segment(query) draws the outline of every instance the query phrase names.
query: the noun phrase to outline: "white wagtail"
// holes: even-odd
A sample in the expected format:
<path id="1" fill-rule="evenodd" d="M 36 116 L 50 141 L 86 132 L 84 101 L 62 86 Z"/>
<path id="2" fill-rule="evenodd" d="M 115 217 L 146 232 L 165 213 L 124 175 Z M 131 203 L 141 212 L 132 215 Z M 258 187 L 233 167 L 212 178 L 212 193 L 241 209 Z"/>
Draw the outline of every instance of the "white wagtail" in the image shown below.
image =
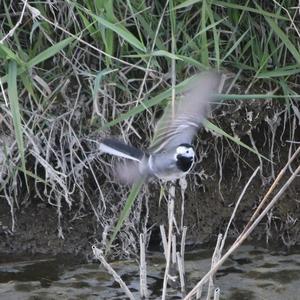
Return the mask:
<path id="1" fill-rule="evenodd" d="M 116 176 L 124 182 L 131 183 L 142 177 L 146 178 L 155 177 L 166 181 L 170 180 L 174 180 L 187 174 L 191 169 L 195 160 L 195 153 L 191 144 L 194 136 L 209 112 L 210 106 L 209 102 L 213 100 L 212 97 L 216 92 L 220 82 L 220 78 L 219 74 L 211 72 L 205 72 L 196 76 L 188 90 L 181 99 L 177 100 L 174 105 L 170 102 L 167 106 L 161 118 L 158 122 L 154 132 L 153 140 L 146 152 L 111 138 L 106 138 L 101 141 L 100 148 L 102 152 L 124 158 L 130 161 L 116 168 Z"/>

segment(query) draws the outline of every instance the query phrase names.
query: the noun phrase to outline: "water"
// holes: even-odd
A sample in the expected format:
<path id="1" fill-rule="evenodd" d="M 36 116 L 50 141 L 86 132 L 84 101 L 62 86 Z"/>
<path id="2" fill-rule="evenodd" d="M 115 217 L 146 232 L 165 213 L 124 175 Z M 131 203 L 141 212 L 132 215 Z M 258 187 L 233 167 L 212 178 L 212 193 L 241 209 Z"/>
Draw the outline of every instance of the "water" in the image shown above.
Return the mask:
<path id="1" fill-rule="evenodd" d="M 80 264 L 74 259 L 69 259 L 63 258 L 34 259 L 15 259 L 11 262 L 1 262 L 0 267 L 0 299 L 14 300 L 25 299 L 31 300 L 68 299 L 126 299 L 122 291 L 109 274 L 97 264 Z M 223 266 L 217 274 L 216 285 L 222 290 L 220 299 L 241 300 L 264 299 L 281 300 L 300 300 L 300 248 L 295 248 L 289 254 L 282 251 L 272 251 L 266 248 L 247 245 L 240 248 Z M 204 249 L 186 253 L 185 264 L 188 290 L 190 290 L 209 268 L 213 249 Z M 147 253 L 148 285 L 151 292 L 151 299 L 160 299 L 165 265 L 162 253 Z M 139 300 L 139 273 L 137 263 L 133 261 L 112 262 L 113 267 L 127 284 L 135 296 Z M 181 294 L 175 289 L 169 288 L 169 299 L 181 299 Z"/>

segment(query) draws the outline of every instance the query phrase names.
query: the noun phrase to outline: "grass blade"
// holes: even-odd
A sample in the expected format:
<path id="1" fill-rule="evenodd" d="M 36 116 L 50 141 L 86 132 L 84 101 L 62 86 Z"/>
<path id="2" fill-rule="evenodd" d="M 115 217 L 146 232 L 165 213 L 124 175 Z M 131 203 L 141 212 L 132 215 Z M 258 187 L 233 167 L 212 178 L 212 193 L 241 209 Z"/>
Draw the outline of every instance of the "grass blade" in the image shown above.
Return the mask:
<path id="1" fill-rule="evenodd" d="M 131 211 L 131 209 L 137 196 L 140 191 L 143 184 L 145 180 L 146 179 L 142 178 L 139 181 L 134 184 L 127 199 L 123 209 L 121 213 L 120 214 L 118 221 L 114 229 L 111 237 L 106 249 L 106 255 L 109 251 L 111 246 L 122 226 L 124 222 L 128 217 Z"/>
<path id="2" fill-rule="evenodd" d="M 220 35 L 218 31 L 217 30 L 216 26 L 214 26 L 212 27 L 213 35 L 214 47 L 215 59 L 217 67 L 218 72 L 219 71 L 221 63 L 220 58 L 220 46 L 219 48 L 220 42 Z M 212 24 L 216 24 L 219 22 L 215 22 L 214 19 L 214 15 L 212 10 L 210 6 L 207 6 L 207 13 L 209 17 L 211 25 Z M 218 21 L 223 23 L 223 19 L 222 19 Z"/>
<path id="3" fill-rule="evenodd" d="M 209 121 L 206 121 L 205 123 L 205 127 L 210 130 L 227 138 L 231 140 L 235 143 L 255 154 L 260 157 L 272 163 L 273 163 L 271 160 L 261 154 L 260 153 L 244 143 L 238 138 L 234 137 L 230 135 L 220 128 Z"/>
<path id="4" fill-rule="evenodd" d="M 208 18 L 206 13 L 208 4 L 206 1 L 207 0 L 203 0 L 201 14 L 201 31 L 204 31 L 204 32 L 201 36 L 201 61 L 204 65 L 209 66 L 209 59 L 208 46 L 208 42 L 207 35 L 205 30 L 206 26 L 207 18 Z"/>
<path id="5" fill-rule="evenodd" d="M 17 91 L 17 63 L 14 61 L 10 61 L 8 65 L 8 99 L 9 97 L 10 108 L 12 115 L 14 127 L 16 139 L 21 160 L 21 165 L 23 173 L 24 174 L 27 187 L 28 188 L 26 172 L 26 166 L 24 146 L 23 135 L 21 120 L 21 116 L 18 96 Z"/>
<path id="6" fill-rule="evenodd" d="M 72 42 L 74 39 L 73 37 L 69 37 L 53 45 L 47 49 L 43 51 L 27 62 L 27 68 L 31 68 L 36 65 L 48 59 L 56 54 Z"/>
<path id="7" fill-rule="evenodd" d="M 295 65 L 291 66 L 285 67 L 274 69 L 276 70 L 260 72 L 256 77 L 259 78 L 268 78 L 279 77 L 283 77 L 292 75 L 296 74 L 300 74 L 300 65 Z"/>
<path id="8" fill-rule="evenodd" d="M 257 9 L 246 6 L 241 5 L 224 1 L 218 1 L 214 0 L 213 2 L 212 0 L 212 5 L 213 5 L 240 10 L 248 12 L 250 12 L 265 16 L 287 21 L 290 20 L 286 17 L 282 16 L 272 13 L 265 11 L 261 9 Z"/>
<path id="9" fill-rule="evenodd" d="M 220 63 L 221 64 L 225 61 L 228 56 L 235 50 L 242 41 L 247 34 L 248 34 L 249 30 L 249 29 L 245 31 L 240 37 L 233 45 L 225 55 L 222 59 Z"/>
<path id="10" fill-rule="evenodd" d="M 164 50 L 158 50 L 145 54 L 141 54 L 125 55 L 122 57 L 140 58 L 157 57 L 164 57 L 177 60 L 183 60 L 180 56 L 169 52 Z"/>
<path id="11" fill-rule="evenodd" d="M 187 0 L 182 3 L 174 7 L 175 10 L 188 7 L 194 4 L 201 2 L 203 0 Z"/>
<path id="12" fill-rule="evenodd" d="M 7 53 L 8 57 L 13 59 L 17 61 L 19 65 L 19 67 L 17 70 L 17 75 L 19 75 L 24 72 L 28 69 L 33 67 L 38 64 L 48 59 L 56 54 L 70 43 L 70 42 L 75 39 L 72 37 L 70 37 L 54 45 L 43 51 L 39 54 L 30 60 L 26 63 L 25 63 L 18 58 L 18 57 L 13 55 L 13 53 L 7 51 L 7 49 L 3 48 L 2 49 L 6 53 Z M 6 75 L 2 77 L 1 76 L 0 80 L 2 84 L 7 82 L 8 80 L 8 76 Z M 0 52 L 1 52 L 1 44 L 0 46 Z"/>
<path id="13" fill-rule="evenodd" d="M 18 64 L 23 65 L 24 63 L 17 54 L 16 54 L 10 49 L 3 44 L 0 43 L 0 57 L 7 60 L 10 59 L 15 60 Z"/>
<path id="14" fill-rule="evenodd" d="M 130 44 L 136 48 L 144 52 L 146 52 L 146 47 L 128 30 L 123 26 L 120 24 L 115 24 L 111 22 L 100 16 L 98 16 L 91 12 L 91 11 L 84 8 L 79 5 L 74 3 L 78 9 L 82 10 L 87 14 L 97 21 L 103 26 L 111 30 L 128 42 Z"/>
<path id="15" fill-rule="evenodd" d="M 288 35 L 283 31 L 282 30 L 273 19 L 265 15 L 264 16 L 269 25 L 275 33 L 281 40 L 285 45 L 297 62 L 299 65 L 300 61 L 300 54 L 296 47 L 295 46 L 290 40 L 288 37 Z M 255 4 L 258 9 L 258 10 L 263 11 L 263 10 L 256 2 Z"/>
<path id="16" fill-rule="evenodd" d="M 141 104 L 133 108 L 127 112 L 122 114 L 111 121 L 103 125 L 99 130 L 103 130 L 111 127 L 131 117 L 136 115 L 153 106 L 160 104 L 164 100 L 171 96 L 171 88 L 150 99 L 145 101 Z M 222 100 L 250 100 L 257 99 L 255 100 L 276 99 L 285 99 L 290 96 L 284 95 L 260 94 L 248 94 L 244 95 L 236 94 L 218 94 L 215 99 Z M 180 83 L 175 87 L 176 93 L 180 93 L 184 91 L 188 84 L 191 79 L 190 78 Z M 295 99 L 300 99 L 300 95 L 296 95 L 292 97 Z"/>
<path id="17" fill-rule="evenodd" d="M 118 25 L 111 23 L 103 18 L 99 16 L 93 15 L 94 18 L 100 23 L 107 28 L 108 28 L 116 33 L 120 36 L 130 44 L 135 47 L 144 52 L 146 52 L 146 47 L 129 31 L 120 25 Z"/>

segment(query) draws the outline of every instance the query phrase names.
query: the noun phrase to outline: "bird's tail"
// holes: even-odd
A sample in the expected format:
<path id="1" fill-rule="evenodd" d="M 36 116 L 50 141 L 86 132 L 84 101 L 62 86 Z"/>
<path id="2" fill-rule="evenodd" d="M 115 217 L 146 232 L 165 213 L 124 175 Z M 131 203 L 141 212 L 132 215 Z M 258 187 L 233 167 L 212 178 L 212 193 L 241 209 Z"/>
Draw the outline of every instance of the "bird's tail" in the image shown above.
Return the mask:
<path id="1" fill-rule="evenodd" d="M 132 160 L 139 161 L 143 158 L 144 154 L 144 152 L 134 147 L 121 142 L 117 140 L 107 138 L 103 140 L 102 141 L 100 145 L 100 150 L 105 153 L 106 153 L 120 157 L 126 158 Z"/>

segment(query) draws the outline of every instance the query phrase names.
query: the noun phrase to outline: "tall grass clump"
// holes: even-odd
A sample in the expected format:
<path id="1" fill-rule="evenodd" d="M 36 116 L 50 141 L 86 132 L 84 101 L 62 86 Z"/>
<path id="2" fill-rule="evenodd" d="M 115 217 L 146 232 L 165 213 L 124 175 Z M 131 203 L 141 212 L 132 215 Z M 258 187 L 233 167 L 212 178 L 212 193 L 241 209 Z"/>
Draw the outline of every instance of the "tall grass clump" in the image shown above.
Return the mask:
<path id="1" fill-rule="evenodd" d="M 234 158 L 237 177 L 241 176 L 241 164 L 253 168 L 247 160 L 251 152 L 260 166 L 262 185 L 268 185 L 275 176 L 275 164 L 281 161 L 279 143 L 300 138 L 296 130 L 299 123 L 299 75 L 300 66 L 298 10 L 294 1 L 284 1 L 283 5 L 275 1 L 247 1 L 241 4 L 235 1 L 194 0 L 178 1 L 132 1 L 128 0 L 106 1 L 1 1 L 0 7 L 0 197 L 9 204 L 12 220 L 12 230 L 15 230 L 16 210 L 34 197 L 56 208 L 58 236 L 64 237 L 62 221 L 66 207 L 72 209 L 76 219 L 78 211 L 91 210 L 105 235 L 112 234 L 114 238 L 120 230 L 120 256 L 135 252 L 138 245 L 135 238 L 141 230 L 140 221 L 145 229 L 148 225 L 147 205 L 150 194 L 145 187 L 129 192 L 128 188 L 115 184 L 109 161 L 97 154 L 97 146 L 102 136 L 111 134 L 137 146 L 145 147 L 151 139 L 155 121 L 166 102 L 182 91 L 192 75 L 203 70 L 216 69 L 225 74 L 227 79 L 219 99 L 226 102 L 213 112 L 214 118 L 206 124 L 208 144 L 204 151 L 215 151 L 219 182 L 223 179 L 222 167 L 230 156 Z M 126 210 L 118 217 L 128 194 L 132 196 L 126 206 Z M 196 181 L 194 173 L 188 178 L 191 185 Z M 288 147 L 291 154 L 296 144 L 290 143 Z M 135 197 L 146 200 L 144 205 L 141 201 L 134 202 Z M 150 187 L 159 192 L 158 183 Z M 132 205 L 136 207 L 128 220 Z"/>

